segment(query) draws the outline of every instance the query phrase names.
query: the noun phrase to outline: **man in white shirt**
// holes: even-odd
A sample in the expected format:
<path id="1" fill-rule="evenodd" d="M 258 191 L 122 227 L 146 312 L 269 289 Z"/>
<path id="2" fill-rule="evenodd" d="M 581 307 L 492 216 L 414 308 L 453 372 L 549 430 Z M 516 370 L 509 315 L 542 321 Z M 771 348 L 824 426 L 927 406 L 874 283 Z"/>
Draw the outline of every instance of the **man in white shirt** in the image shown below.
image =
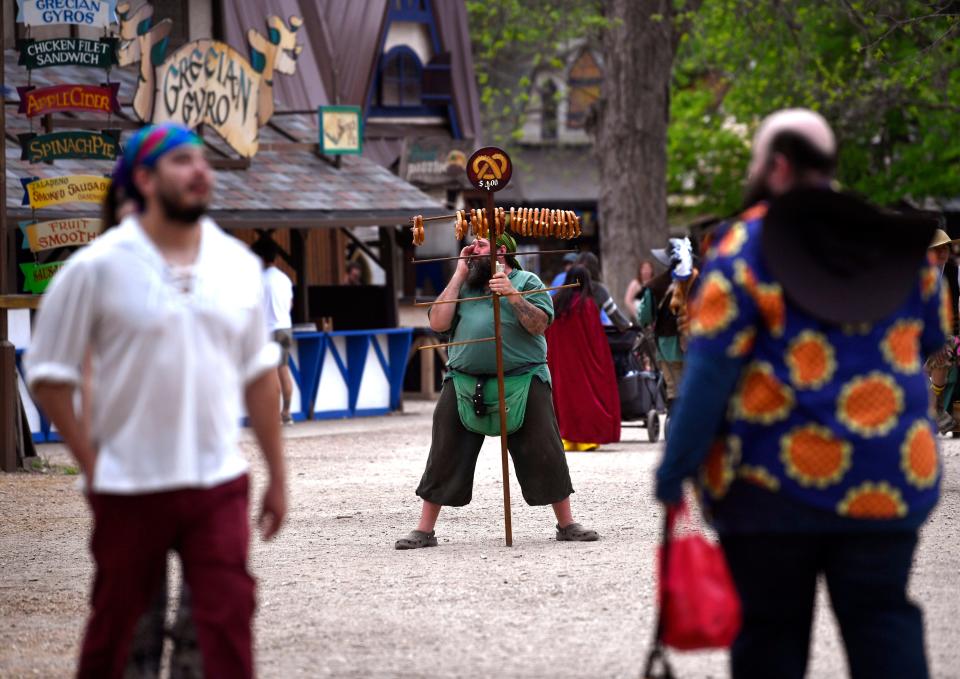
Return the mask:
<path id="1" fill-rule="evenodd" d="M 291 312 L 293 297 L 293 284 L 290 278 L 275 265 L 280 249 L 271 238 L 262 238 L 255 243 L 252 249 L 261 259 L 263 266 L 264 308 L 267 328 L 275 342 L 279 344 L 282 350 L 282 355 L 278 370 L 281 388 L 282 404 L 281 417 L 283 424 L 287 425 L 293 422 L 290 411 L 293 387 L 293 381 L 289 366 L 289 354 L 293 341 Z"/>
<path id="2" fill-rule="evenodd" d="M 127 143 L 113 176 L 139 204 L 141 211 L 72 256 L 44 296 L 27 362 L 28 382 L 39 404 L 57 428 L 83 472 L 94 520 L 91 549 L 96 565 L 92 604 L 78 670 L 78 677 L 120 677 L 124 671 L 135 626 L 163 577 L 168 549 L 178 550 L 193 599 L 193 611 L 205 676 L 251 677 L 253 673 L 251 622 L 255 605 L 254 582 L 246 569 L 249 535 L 247 462 L 237 447 L 242 398 L 270 472 L 259 517 L 265 540 L 277 533 L 286 512 L 285 474 L 276 412 L 278 348 L 266 336 L 258 262 L 243 245 L 202 216 L 209 204 L 214 176 L 195 133 L 169 122 L 139 130 Z M 92 424 L 89 433 L 80 425 L 72 402 L 88 348 L 94 358 Z"/>

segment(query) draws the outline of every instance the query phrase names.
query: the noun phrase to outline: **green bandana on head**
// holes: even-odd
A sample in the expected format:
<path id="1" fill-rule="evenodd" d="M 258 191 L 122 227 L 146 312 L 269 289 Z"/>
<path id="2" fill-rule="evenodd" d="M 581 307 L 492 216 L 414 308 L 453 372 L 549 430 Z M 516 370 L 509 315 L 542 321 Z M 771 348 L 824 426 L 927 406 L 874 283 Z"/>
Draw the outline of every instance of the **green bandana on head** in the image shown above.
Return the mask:
<path id="1" fill-rule="evenodd" d="M 522 270 L 522 268 L 515 257 L 509 256 L 509 253 L 515 253 L 517 249 L 517 244 L 515 238 L 507 232 L 505 230 L 497 239 L 496 244 L 497 250 L 501 247 L 505 247 L 508 254 L 505 258 L 506 263 L 513 269 L 518 270 Z"/>

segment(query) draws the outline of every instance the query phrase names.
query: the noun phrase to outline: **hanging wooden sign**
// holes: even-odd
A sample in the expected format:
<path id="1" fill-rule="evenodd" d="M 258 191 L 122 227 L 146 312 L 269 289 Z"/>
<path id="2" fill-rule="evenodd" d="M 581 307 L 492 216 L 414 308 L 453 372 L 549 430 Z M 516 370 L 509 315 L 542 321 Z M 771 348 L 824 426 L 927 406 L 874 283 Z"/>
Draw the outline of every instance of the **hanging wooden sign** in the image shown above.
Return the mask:
<path id="1" fill-rule="evenodd" d="M 69 218 L 35 223 L 21 223 L 20 227 L 24 234 L 24 247 L 35 253 L 41 252 L 62 247 L 76 247 L 85 245 L 95 239 L 100 233 L 102 229 L 102 220 L 95 218 Z"/>
<path id="2" fill-rule="evenodd" d="M 19 134 L 18 138 L 21 146 L 21 160 L 27 160 L 32 163 L 46 162 L 59 159 L 91 159 L 114 160 L 121 151 L 119 143 L 120 130 L 105 130 L 101 132 L 93 131 L 66 131 L 40 135 L 32 133 Z"/>
<path id="3" fill-rule="evenodd" d="M 303 23 L 301 17 L 291 16 L 288 24 L 275 15 L 268 20 L 268 38 L 251 29 L 248 33 L 250 59 L 225 43 L 207 39 L 187 43 L 165 58 L 165 43 L 172 24 L 167 20 L 152 24 L 153 7 L 148 3 L 131 12 L 127 6 L 119 12 L 121 45 L 118 56 L 119 65 L 124 66 L 140 62 L 140 75 L 133 101 L 134 110 L 143 122 L 175 121 L 192 128 L 202 124 L 210 126 L 242 157 L 251 157 L 258 151 L 259 129 L 274 115 L 273 80 L 275 73 L 293 75 L 302 46 L 296 43 L 296 32 Z"/>
<path id="4" fill-rule="evenodd" d="M 72 65 L 108 69 L 117 64 L 117 48 L 118 40 L 114 38 L 103 38 L 96 40 L 77 38 L 56 38 L 58 39 L 38 40 L 29 39 L 16 42 L 19 53 L 18 64 L 31 70 L 55 66 Z"/>
<path id="5" fill-rule="evenodd" d="M 507 153 L 498 147 L 484 147 L 474 152 L 468 160 L 466 169 L 468 178 L 477 189 L 485 191 L 496 192 L 506 187 L 512 177 L 512 163 Z"/>
<path id="6" fill-rule="evenodd" d="M 59 85 L 41 88 L 26 86 L 17 88 L 20 98 L 19 113 L 24 113 L 29 117 L 60 111 L 92 111 L 108 113 L 120 113 L 120 106 L 117 96 L 120 83 L 109 83 L 101 86 L 87 85 Z"/>
<path id="7" fill-rule="evenodd" d="M 24 292 L 38 294 L 43 293 L 56 273 L 62 268 L 65 263 L 64 261 L 59 261 L 45 264 L 29 263 L 24 263 L 20 264 L 20 268 L 24 276 Z"/>
<path id="8" fill-rule="evenodd" d="M 92 27 L 105 28 L 117 21 L 116 10 L 117 0 L 17 0 L 19 9 L 16 21 L 30 27 L 64 24 Z"/>
<path id="9" fill-rule="evenodd" d="M 65 203 L 78 202 L 100 203 L 106 195 L 111 179 L 106 177 L 87 175 L 68 175 L 48 178 L 24 178 L 20 180 L 25 189 L 22 205 L 37 209 Z"/>

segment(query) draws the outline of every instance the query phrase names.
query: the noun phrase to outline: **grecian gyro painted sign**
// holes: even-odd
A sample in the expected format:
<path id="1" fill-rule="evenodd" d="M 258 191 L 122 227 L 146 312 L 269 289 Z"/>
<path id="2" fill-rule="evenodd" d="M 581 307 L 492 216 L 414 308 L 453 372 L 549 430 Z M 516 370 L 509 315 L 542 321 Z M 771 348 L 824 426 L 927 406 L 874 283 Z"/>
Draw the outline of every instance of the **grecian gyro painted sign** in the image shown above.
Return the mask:
<path id="1" fill-rule="evenodd" d="M 20 179 L 25 190 L 22 205 L 37 209 L 72 202 L 86 202 L 97 203 L 101 202 L 106 194 L 110 184 L 110 179 L 105 177 L 86 175 L 69 175 L 42 179 L 34 177 Z"/>
<path id="2" fill-rule="evenodd" d="M 19 10 L 16 21 L 27 26 L 45 26 L 59 24 L 68 24 L 92 27 L 105 28 L 117 21 L 115 9 L 118 0 L 18 0 Z"/>
<path id="3" fill-rule="evenodd" d="M 66 131 L 40 135 L 26 133 L 17 135 L 21 146 L 21 160 L 27 160 L 32 163 L 46 162 L 59 159 L 91 159 L 114 160 L 121 151 L 119 143 L 120 130 L 106 130 L 101 132 L 91 131 Z"/>
<path id="4" fill-rule="evenodd" d="M 57 85 L 38 89 L 32 86 L 17 87 L 20 98 L 19 112 L 31 117 L 59 111 L 92 111 L 108 113 L 120 113 L 120 106 L 117 97 L 120 83 L 109 83 L 101 86 L 83 85 Z"/>
<path id="5" fill-rule="evenodd" d="M 41 252 L 62 247 L 73 247 L 85 245 L 95 239 L 100 233 L 102 229 L 102 220 L 95 218 L 68 218 L 35 223 L 24 222 L 19 225 L 25 236 L 23 247 L 35 253 Z"/>
<path id="6" fill-rule="evenodd" d="M 30 70 L 55 66 L 72 65 L 108 69 L 117 64 L 117 38 L 103 38 L 99 40 L 76 38 L 58 38 L 46 40 L 35 40 L 31 39 L 18 41 L 17 46 L 19 53 L 18 64 Z"/>
<path id="7" fill-rule="evenodd" d="M 121 42 L 117 60 L 122 67 L 140 61 L 138 85 L 133 98 L 133 108 L 140 119 L 147 122 L 175 121 L 192 128 L 202 123 L 210 126 L 242 157 L 252 157 L 258 149 L 260 127 L 268 121 L 274 112 L 273 81 L 275 74 L 293 74 L 302 48 L 296 41 L 296 33 L 303 23 L 301 17 L 291 16 L 287 22 L 276 16 L 269 17 L 266 36 L 252 29 L 247 33 L 249 58 L 226 43 L 203 38 L 186 44 L 165 57 L 166 40 L 172 25 L 169 19 L 153 24 L 153 8 L 148 2 L 132 12 L 127 2 L 118 9 Z"/>

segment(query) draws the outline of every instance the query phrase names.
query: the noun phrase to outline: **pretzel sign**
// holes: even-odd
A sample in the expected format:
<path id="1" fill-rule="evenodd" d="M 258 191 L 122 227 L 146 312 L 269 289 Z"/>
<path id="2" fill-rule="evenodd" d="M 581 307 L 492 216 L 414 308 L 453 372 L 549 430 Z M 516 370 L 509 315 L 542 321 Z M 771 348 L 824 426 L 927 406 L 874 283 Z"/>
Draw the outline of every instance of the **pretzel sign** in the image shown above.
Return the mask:
<path id="1" fill-rule="evenodd" d="M 477 189 L 492 192 L 498 191 L 506 187 L 512 175 L 512 163 L 505 151 L 496 147 L 485 147 L 476 151 L 470 158 L 467 164 L 467 174 L 470 181 Z"/>

